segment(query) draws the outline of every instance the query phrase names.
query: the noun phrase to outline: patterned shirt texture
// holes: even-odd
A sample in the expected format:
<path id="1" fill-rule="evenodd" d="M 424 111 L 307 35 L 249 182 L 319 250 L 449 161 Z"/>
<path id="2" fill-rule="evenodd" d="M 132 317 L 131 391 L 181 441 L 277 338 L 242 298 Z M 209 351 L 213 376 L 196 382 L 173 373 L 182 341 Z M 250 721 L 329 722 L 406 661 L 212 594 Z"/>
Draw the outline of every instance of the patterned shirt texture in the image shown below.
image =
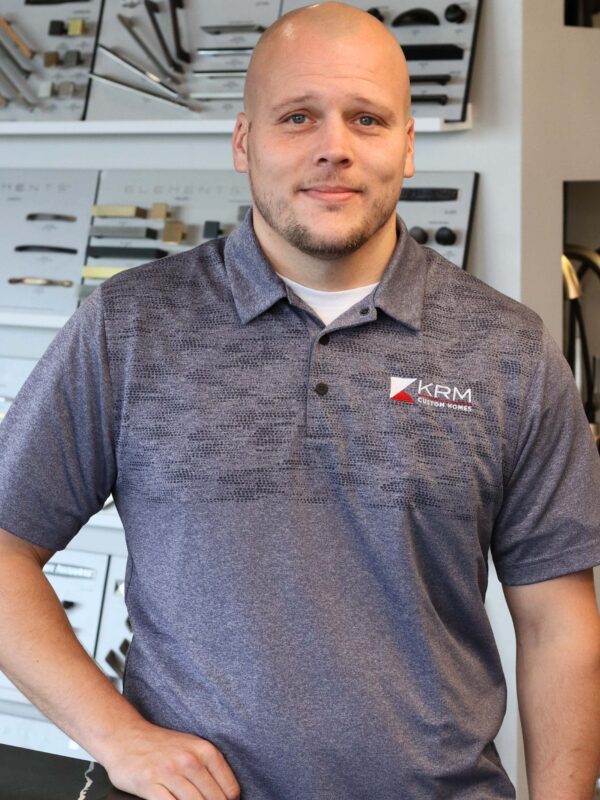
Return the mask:
<path id="1" fill-rule="evenodd" d="M 99 286 L 57 334 L 0 425 L 0 527 L 47 549 L 63 549 L 112 492 L 123 523 L 128 549 L 126 601 L 133 630 L 123 693 L 149 721 L 209 739 L 222 751 L 240 782 L 244 800 L 504 800 L 516 796 L 493 743 L 505 713 L 507 687 L 485 606 L 489 553 L 503 584 L 528 584 L 585 569 L 600 562 L 600 464 L 569 367 L 536 314 L 414 242 L 400 219 L 398 244 L 377 288 L 327 326 L 273 273 L 254 235 L 251 213 L 232 235 L 121 273 Z"/>

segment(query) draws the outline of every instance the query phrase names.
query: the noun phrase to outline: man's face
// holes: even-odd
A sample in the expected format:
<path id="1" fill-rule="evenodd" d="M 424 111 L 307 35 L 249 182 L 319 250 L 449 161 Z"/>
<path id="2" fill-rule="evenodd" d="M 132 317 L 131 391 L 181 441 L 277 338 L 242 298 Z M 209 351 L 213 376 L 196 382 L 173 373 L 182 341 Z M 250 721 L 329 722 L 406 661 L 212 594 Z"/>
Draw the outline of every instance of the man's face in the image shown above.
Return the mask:
<path id="1" fill-rule="evenodd" d="M 358 249 L 394 217 L 403 179 L 413 174 L 413 126 L 405 114 L 406 90 L 377 38 L 368 32 L 362 37 L 345 36 L 331 42 L 312 32 L 303 37 L 301 48 L 292 42 L 287 47 L 275 46 L 268 61 L 268 69 L 261 69 L 260 85 L 247 115 L 239 115 L 234 136 L 234 165 L 239 172 L 248 172 L 255 209 L 274 234 L 305 253 L 321 259 L 337 259 Z"/>

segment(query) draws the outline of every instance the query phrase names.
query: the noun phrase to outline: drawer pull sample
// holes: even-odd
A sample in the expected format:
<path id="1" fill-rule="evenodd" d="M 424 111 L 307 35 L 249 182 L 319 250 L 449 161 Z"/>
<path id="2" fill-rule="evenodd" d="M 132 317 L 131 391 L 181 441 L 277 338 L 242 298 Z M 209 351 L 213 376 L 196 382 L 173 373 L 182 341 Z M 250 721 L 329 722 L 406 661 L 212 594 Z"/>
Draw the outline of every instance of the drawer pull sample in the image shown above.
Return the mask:
<path id="1" fill-rule="evenodd" d="M 436 14 L 428 9 L 422 8 L 414 8 L 403 12 L 394 18 L 391 24 L 392 27 L 431 25 L 440 25 L 440 21 Z"/>
<path id="2" fill-rule="evenodd" d="M 451 74 L 432 74 L 430 75 L 410 75 L 410 84 L 423 84 L 430 83 L 442 85 L 447 85 L 451 80 Z"/>
<path id="3" fill-rule="evenodd" d="M 38 222 L 55 221 L 67 222 L 72 223 L 78 221 L 76 216 L 44 212 L 34 212 L 32 213 L 28 213 L 26 217 L 26 221 L 34 221 Z"/>
<path id="4" fill-rule="evenodd" d="M 428 95 L 411 95 L 411 103 L 415 104 L 422 103 L 428 103 L 442 105 L 447 105 L 449 97 L 445 94 L 432 94 Z"/>
<path id="5" fill-rule="evenodd" d="M 49 245 L 29 244 L 31 245 L 21 245 L 15 246 L 14 251 L 17 252 L 43 252 L 50 253 L 73 254 L 77 254 L 78 250 L 74 248 L 65 247 Z"/>
<path id="6" fill-rule="evenodd" d="M 92 258 L 117 258 L 141 260 L 149 261 L 162 258 L 170 254 L 166 251 L 158 248 L 133 248 L 121 247 L 99 246 L 90 246 L 88 249 L 88 256 Z"/>
<path id="7" fill-rule="evenodd" d="M 179 60 L 185 63 L 191 63 L 191 55 L 182 48 L 177 10 L 184 8 L 183 0 L 169 0 L 169 4 L 171 21 L 176 55 Z"/>
<path id="8" fill-rule="evenodd" d="M 239 25 L 218 25 L 202 26 L 201 30 L 211 35 L 231 34 L 254 33 L 262 33 L 267 29 L 261 25 L 249 24 L 241 24 Z"/>
<path id="9" fill-rule="evenodd" d="M 33 286 L 48 286 L 69 288 L 73 286 L 73 281 L 67 280 L 56 280 L 45 278 L 27 276 L 29 277 L 13 277 L 8 279 L 8 284 L 21 284 Z"/>
<path id="10" fill-rule="evenodd" d="M 156 239 L 158 233 L 155 229 L 143 227 L 107 226 L 96 225 L 92 227 L 90 231 L 90 236 L 101 238 L 136 239 Z"/>
<path id="11" fill-rule="evenodd" d="M 422 45 L 404 45 L 402 48 L 407 61 L 423 61 L 446 60 L 462 60 L 464 57 L 464 49 L 457 45 L 449 44 L 424 44 Z"/>
<path id="12" fill-rule="evenodd" d="M 100 204 L 92 206 L 92 216 L 97 217 L 128 218 L 140 218 L 144 219 L 148 216 L 146 209 L 131 205 L 121 205 Z"/>

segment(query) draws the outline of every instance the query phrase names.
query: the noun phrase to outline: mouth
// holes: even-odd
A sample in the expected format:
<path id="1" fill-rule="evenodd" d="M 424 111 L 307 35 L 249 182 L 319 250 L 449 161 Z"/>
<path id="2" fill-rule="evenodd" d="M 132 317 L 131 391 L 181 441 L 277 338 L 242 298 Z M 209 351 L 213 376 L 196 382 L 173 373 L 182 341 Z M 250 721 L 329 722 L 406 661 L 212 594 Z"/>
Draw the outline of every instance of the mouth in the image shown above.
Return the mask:
<path id="1" fill-rule="evenodd" d="M 354 189 L 350 187 L 337 185 L 320 185 L 300 190 L 305 194 L 314 199 L 330 202 L 337 203 L 345 202 L 360 194 L 360 190 Z"/>

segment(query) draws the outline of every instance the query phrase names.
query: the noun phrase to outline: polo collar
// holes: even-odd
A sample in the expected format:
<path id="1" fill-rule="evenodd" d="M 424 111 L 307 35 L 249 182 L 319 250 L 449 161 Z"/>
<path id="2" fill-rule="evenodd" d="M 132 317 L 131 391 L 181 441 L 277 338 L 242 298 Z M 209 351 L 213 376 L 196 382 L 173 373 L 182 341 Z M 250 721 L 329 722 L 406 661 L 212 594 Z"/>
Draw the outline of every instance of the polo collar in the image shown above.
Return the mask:
<path id="1" fill-rule="evenodd" d="M 243 223 L 227 237 L 224 249 L 224 262 L 237 311 L 242 323 L 246 324 L 267 310 L 280 300 L 288 297 L 286 284 L 277 276 L 267 260 L 256 237 L 252 223 L 252 213 L 250 209 Z M 374 305 L 399 322 L 415 330 L 419 330 L 421 326 L 427 270 L 426 252 L 413 240 L 401 218 L 397 216 L 398 241 L 391 258 L 377 287 L 374 291 Z"/>

